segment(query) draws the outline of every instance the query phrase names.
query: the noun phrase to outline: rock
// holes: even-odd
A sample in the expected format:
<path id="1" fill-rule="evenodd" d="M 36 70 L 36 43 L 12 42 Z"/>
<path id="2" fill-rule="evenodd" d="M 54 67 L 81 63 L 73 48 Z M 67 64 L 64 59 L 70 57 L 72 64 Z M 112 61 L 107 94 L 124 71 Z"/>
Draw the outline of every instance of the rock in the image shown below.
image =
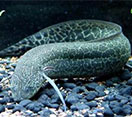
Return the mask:
<path id="1" fill-rule="evenodd" d="M 101 104 L 101 106 L 105 108 L 109 107 L 109 102 L 107 101 L 103 101 Z"/>
<path id="2" fill-rule="evenodd" d="M 59 104 L 50 104 L 49 107 L 56 108 L 60 107 L 59 106 Z"/>
<path id="3" fill-rule="evenodd" d="M 0 75 L 0 81 L 4 78 L 3 75 Z"/>
<path id="4" fill-rule="evenodd" d="M 6 98 L 2 98 L 1 100 L 0 98 L 0 104 L 6 104 L 7 103 L 7 99 Z"/>
<path id="5" fill-rule="evenodd" d="M 132 79 L 130 79 L 127 81 L 127 85 L 132 85 Z"/>
<path id="6" fill-rule="evenodd" d="M 13 98 L 11 97 L 4 97 L 4 100 L 7 102 L 5 103 L 14 102 Z"/>
<path id="7" fill-rule="evenodd" d="M 17 111 L 25 110 L 23 109 L 25 108 L 21 105 L 17 104 L 17 106 L 16 104 L 13 110 L 13 113 Z"/>
<path id="8" fill-rule="evenodd" d="M 63 86 L 64 88 L 68 88 L 72 89 L 76 87 L 77 85 L 73 83 L 64 83 Z"/>
<path id="9" fill-rule="evenodd" d="M 2 93 L 0 93 L 0 98 L 5 98 L 4 97 L 4 94 Z M 1 100 L 2 99 L 0 99 L 0 100 Z"/>
<path id="10" fill-rule="evenodd" d="M 128 115 L 132 114 L 132 110 L 130 109 L 123 109 L 123 113 L 126 115 Z"/>
<path id="11" fill-rule="evenodd" d="M 55 91 L 52 87 L 51 89 L 46 89 L 44 90 L 42 95 L 46 95 L 50 97 L 50 96 L 54 95 Z"/>
<path id="12" fill-rule="evenodd" d="M 123 80 L 127 80 L 130 79 L 132 75 L 130 71 L 127 69 L 125 69 L 121 75 L 120 74 L 120 78 Z"/>
<path id="13" fill-rule="evenodd" d="M 59 94 L 55 94 L 53 95 L 52 95 L 50 104 L 51 103 L 58 103 L 60 100 L 59 96 L 57 95 Z"/>
<path id="14" fill-rule="evenodd" d="M 122 96 L 118 94 L 118 95 L 115 96 L 115 99 L 120 101 L 120 100 L 124 99 L 124 96 Z"/>
<path id="15" fill-rule="evenodd" d="M 8 64 L 12 62 L 9 61 L 0 61 L 0 64 Z"/>
<path id="16" fill-rule="evenodd" d="M 0 92 L 2 92 L 2 86 L 0 84 Z"/>
<path id="17" fill-rule="evenodd" d="M 115 107 L 112 109 L 114 113 L 118 114 L 119 115 L 123 115 L 123 111 L 122 107 L 118 106 L 116 107 Z"/>
<path id="18" fill-rule="evenodd" d="M 22 100 L 19 104 L 23 106 L 24 107 L 28 105 L 28 104 L 32 102 L 31 100 L 25 99 L 27 100 Z"/>
<path id="19" fill-rule="evenodd" d="M 39 113 L 41 117 L 49 117 L 51 113 L 52 115 L 53 113 L 51 110 L 47 109 L 44 109 Z"/>
<path id="20" fill-rule="evenodd" d="M 78 86 L 72 89 L 73 94 L 74 93 L 81 93 L 86 91 L 86 88 L 83 86 Z"/>
<path id="21" fill-rule="evenodd" d="M 14 98 L 13 97 L 9 97 L 9 102 L 14 102 Z"/>
<path id="22" fill-rule="evenodd" d="M 120 103 L 124 105 L 125 104 L 128 102 L 128 99 L 123 99 L 123 101 L 122 99 Z"/>
<path id="23" fill-rule="evenodd" d="M 15 104 L 9 104 L 11 105 L 6 105 L 6 108 L 11 109 L 13 109 L 15 106 Z"/>
<path id="24" fill-rule="evenodd" d="M 83 96 L 75 93 L 72 93 L 70 94 L 66 97 L 66 102 L 70 104 L 73 104 L 79 102 L 79 99 L 83 98 L 81 97 Z"/>
<path id="25" fill-rule="evenodd" d="M 0 104 L 0 113 L 5 111 L 5 107 L 4 106 Z"/>
<path id="26" fill-rule="evenodd" d="M 94 97 L 95 99 L 98 94 L 97 92 L 93 91 L 89 91 L 86 97 L 86 98 L 88 101 L 93 100 L 94 100 Z"/>
<path id="27" fill-rule="evenodd" d="M 17 67 L 15 66 L 18 64 L 14 63 L 9 64 L 13 67 Z"/>
<path id="28" fill-rule="evenodd" d="M 96 113 L 96 117 L 104 117 L 103 114 L 104 113 Z"/>
<path id="29" fill-rule="evenodd" d="M 98 96 L 101 97 L 106 95 L 105 92 L 98 92 Z"/>
<path id="30" fill-rule="evenodd" d="M 87 102 L 86 105 L 88 105 L 90 107 L 96 107 L 97 106 L 97 102 L 95 101 L 89 101 L 91 102 Z"/>
<path id="31" fill-rule="evenodd" d="M 41 109 L 41 107 L 34 107 L 32 111 L 35 113 L 39 112 Z"/>
<path id="32" fill-rule="evenodd" d="M 70 107 L 72 111 L 81 110 L 85 109 L 89 109 L 89 106 L 85 105 L 87 104 L 82 104 L 79 102 L 74 104 Z"/>
<path id="33" fill-rule="evenodd" d="M 26 117 L 33 117 L 33 112 L 29 110 L 25 110 L 27 111 L 24 111 Z"/>
<path id="34" fill-rule="evenodd" d="M 109 117 L 114 117 L 114 113 L 112 111 L 109 107 L 106 107 L 104 110 L 104 116 Z"/>
<path id="35" fill-rule="evenodd" d="M 132 110 L 132 107 L 130 105 L 126 104 L 127 105 L 123 105 L 123 109 L 127 109 Z"/>
<path id="36" fill-rule="evenodd" d="M 83 84 L 83 82 L 79 80 L 77 80 L 76 83 L 77 86 L 82 86 Z"/>
<path id="37" fill-rule="evenodd" d="M 117 101 L 111 101 L 109 105 L 111 109 L 112 108 L 119 107 L 122 105 Z"/>
<path id="38" fill-rule="evenodd" d="M 10 69 L 11 71 L 11 67 L 12 66 L 9 65 L 5 66 L 6 69 Z"/>
<path id="39" fill-rule="evenodd" d="M 115 99 L 114 95 L 109 95 L 105 98 L 107 101 L 111 101 L 115 100 Z"/>
<path id="40" fill-rule="evenodd" d="M 110 80 L 106 80 L 106 86 L 111 87 L 109 86 L 113 86 L 113 82 Z"/>
<path id="41" fill-rule="evenodd" d="M 130 106 L 132 106 L 132 99 L 129 103 Z"/>
<path id="42" fill-rule="evenodd" d="M 127 85 L 126 87 L 120 89 L 120 94 L 123 95 L 132 95 L 132 87 Z"/>
<path id="43" fill-rule="evenodd" d="M 0 74 L 6 74 L 5 70 L 0 69 Z"/>
<path id="44" fill-rule="evenodd" d="M 94 83 L 88 83 L 85 85 L 88 90 L 95 90 L 95 89 L 98 85 L 99 84 L 92 82 Z"/>
<path id="45" fill-rule="evenodd" d="M 84 98 L 82 98 L 81 100 L 80 98 L 80 102 L 85 103 L 88 101 Z"/>
<path id="46" fill-rule="evenodd" d="M 38 102 L 42 103 L 42 104 L 47 106 L 50 105 L 51 101 L 51 99 L 45 94 L 44 94 L 40 96 L 38 100 Z"/>
<path id="47" fill-rule="evenodd" d="M 43 104 L 39 102 L 33 102 L 29 103 L 26 107 L 28 109 L 36 113 L 36 112 L 40 111 L 43 106 Z"/>
<path id="48" fill-rule="evenodd" d="M 98 92 L 104 92 L 105 88 L 104 86 L 98 86 L 94 89 Z"/>

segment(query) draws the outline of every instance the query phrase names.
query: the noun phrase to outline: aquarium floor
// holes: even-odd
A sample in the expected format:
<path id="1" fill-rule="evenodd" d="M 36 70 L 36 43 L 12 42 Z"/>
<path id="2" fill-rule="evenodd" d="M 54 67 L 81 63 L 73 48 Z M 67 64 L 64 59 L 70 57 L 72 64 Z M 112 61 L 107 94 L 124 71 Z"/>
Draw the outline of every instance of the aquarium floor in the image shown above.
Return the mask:
<path id="1" fill-rule="evenodd" d="M 47 116 L 54 117 L 105 117 L 103 116 L 110 117 L 115 117 L 132 116 L 132 74 L 130 69 L 125 68 L 121 73 L 116 76 L 114 76 L 110 78 L 106 77 L 107 78 L 91 78 L 87 81 L 86 78 L 80 78 L 58 80 L 56 78 L 55 82 L 60 89 L 62 94 L 65 99 L 67 107 L 67 111 L 65 112 L 63 111 L 63 107 L 61 102 L 58 96 L 54 90 L 50 85 L 48 82 L 43 86 L 33 99 L 23 100 L 20 102 L 15 102 L 12 97 L 11 94 L 10 86 L 10 82 L 11 81 L 7 80 L 5 82 L 0 84 L 0 117 L 8 117 L 6 116 L 13 117 L 17 116 L 20 117 L 25 117 L 29 116 L 34 117 L 49 117 Z M 13 74 L 15 69 L 18 58 L 16 57 L 11 57 L 6 58 L 0 58 L 0 82 L 3 78 L 7 78 L 8 76 Z"/>

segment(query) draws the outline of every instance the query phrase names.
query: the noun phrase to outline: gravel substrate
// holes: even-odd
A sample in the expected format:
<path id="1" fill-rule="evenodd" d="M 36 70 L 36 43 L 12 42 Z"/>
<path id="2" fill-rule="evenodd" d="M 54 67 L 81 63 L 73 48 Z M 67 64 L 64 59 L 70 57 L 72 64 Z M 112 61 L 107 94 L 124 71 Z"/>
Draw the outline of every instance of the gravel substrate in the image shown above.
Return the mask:
<path id="1" fill-rule="evenodd" d="M 36 95 L 31 99 L 23 100 L 20 102 L 15 102 L 11 96 L 11 92 L 9 88 L 10 84 L 9 80 L 7 80 L 3 83 L 0 84 L 0 117 L 2 116 L 7 117 L 7 116 L 16 117 L 14 116 L 23 117 L 28 116 L 35 117 L 33 116 L 49 117 L 47 116 L 54 117 L 105 117 L 112 117 L 116 116 L 117 117 L 132 116 L 132 76 L 131 69 L 124 68 L 124 69 L 119 75 L 111 77 L 112 78 L 91 78 L 88 80 L 84 79 L 86 78 L 81 78 L 67 79 L 59 80 L 55 79 L 55 82 L 61 91 L 62 94 L 66 102 L 67 107 L 68 107 L 66 112 L 63 112 L 63 107 L 61 102 L 58 96 L 54 90 L 50 85 L 49 83 L 44 84 L 44 85 Z M 0 82 L 3 78 L 7 78 L 8 76 L 13 74 L 18 59 L 17 57 L 13 57 L 11 58 L 0 58 Z"/>

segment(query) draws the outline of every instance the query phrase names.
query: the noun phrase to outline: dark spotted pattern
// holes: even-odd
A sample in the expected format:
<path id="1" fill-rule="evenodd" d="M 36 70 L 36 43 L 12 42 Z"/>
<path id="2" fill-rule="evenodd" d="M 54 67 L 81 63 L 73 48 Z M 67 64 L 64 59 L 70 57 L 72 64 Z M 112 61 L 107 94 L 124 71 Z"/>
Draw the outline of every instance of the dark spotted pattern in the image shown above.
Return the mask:
<path id="1" fill-rule="evenodd" d="M 77 77 L 93 76 L 97 76 L 114 73 L 119 71 L 124 66 L 128 59 L 130 55 L 130 44 L 127 38 L 123 34 L 120 26 L 113 23 L 101 21 L 91 20 L 79 20 L 77 21 L 72 21 L 66 22 L 51 26 L 42 30 L 35 34 L 23 40 L 28 44 L 24 45 L 20 42 L 12 47 L 15 47 L 14 51 L 22 48 L 27 46 L 27 48 L 30 47 L 30 48 L 35 47 L 23 55 L 19 60 L 16 68 L 11 80 L 11 86 L 13 97 L 17 100 L 19 100 L 27 98 L 31 98 L 40 88 L 45 81 L 45 80 L 42 76 L 42 72 L 45 72 L 45 74 L 52 78 L 62 78 L 66 77 L 70 78 Z M 44 71 L 45 67 L 46 68 L 52 68 L 49 70 Z"/>

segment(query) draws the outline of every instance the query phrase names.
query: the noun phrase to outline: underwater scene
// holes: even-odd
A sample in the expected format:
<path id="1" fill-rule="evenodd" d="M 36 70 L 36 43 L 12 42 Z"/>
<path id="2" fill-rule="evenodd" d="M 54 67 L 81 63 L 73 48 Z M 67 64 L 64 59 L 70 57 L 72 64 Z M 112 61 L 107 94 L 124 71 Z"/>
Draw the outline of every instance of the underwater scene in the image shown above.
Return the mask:
<path id="1" fill-rule="evenodd" d="M 132 0 L 53 0 L 1 0 L 0 3 L 0 117 L 132 117 L 132 54 L 131 50 L 132 36 Z"/>

